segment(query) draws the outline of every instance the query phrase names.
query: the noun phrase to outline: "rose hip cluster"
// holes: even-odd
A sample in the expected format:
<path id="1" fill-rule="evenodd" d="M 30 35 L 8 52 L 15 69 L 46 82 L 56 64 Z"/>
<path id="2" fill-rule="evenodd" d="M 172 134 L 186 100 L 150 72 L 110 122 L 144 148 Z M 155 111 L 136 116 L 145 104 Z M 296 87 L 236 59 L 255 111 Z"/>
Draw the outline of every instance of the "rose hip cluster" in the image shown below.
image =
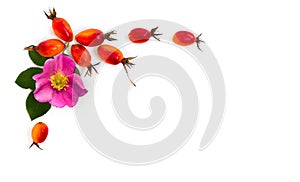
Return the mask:
<path id="1" fill-rule="evenodd" d="M 92 64 L 91 62 L 92 58 L 90 52 L 86 47 L 97 47 L 97 52 L 99 56 L 104 62 L 110 64 L 115 65 L 122 63 L 128 78 L 132 84 L 132 85 L 136 86 L 134 82 L 130 79 L 128 75 L 128 71 L 126 67 L 131 68 L 134 64 L 129 61 L 137 57 L 124 57 L 121 51 L 117 48 L 111 45 L 103 44 L 104 40 L 110 41 L 114 41 L 118 39 L 110 37 L 117 32 L 113 31 L 105 33 L 98 29 L 91 28 L 82 31 L 75 35 L 75 39 L 77 43 L 71 45 L 70 51 L 72 56 L 74 60 L 79 66 L 88 68 L 85 77 L 87 74 L 91 77 L 93 69 L 97 73 L 98 73 L 94 66 L 95 66 L 101 63 Z M 52 57 L 64 52 L 68 47 L 70 43 L 74 38 L 72 29 L 70 25 L 64 18 L 60 18 L 56 16 L 56 12 L 53 7 L 53 10 L 49 10 L 49 14 L 45 13 L 46 17 L 52 21 L 52 28 L 55 35 L 60 39 L 49 39 L 41 42 L 36 46 L 32 45 L 25 48 L 24 50 L 35 51 L 42 56 L 47 58 Z M 158 27 L 149 30 L 142 28 L 135 28 L 130 31 L 128 35 L 129 40 L 134 43 L 145 43 L 152 37 L 159 41 L 161 40 L 157 37 L 163 34 L 156 33 Z M 200 43 L 203 42 L 200 38 L 201 34 L 196 37 L 191 32 L 185 31 L 177 31 L 173 36 L 173 42 L 178 45 L 183 46 L 187 46 L 196 43 L 199 50 L 201 50 L 199 46 Z"/>

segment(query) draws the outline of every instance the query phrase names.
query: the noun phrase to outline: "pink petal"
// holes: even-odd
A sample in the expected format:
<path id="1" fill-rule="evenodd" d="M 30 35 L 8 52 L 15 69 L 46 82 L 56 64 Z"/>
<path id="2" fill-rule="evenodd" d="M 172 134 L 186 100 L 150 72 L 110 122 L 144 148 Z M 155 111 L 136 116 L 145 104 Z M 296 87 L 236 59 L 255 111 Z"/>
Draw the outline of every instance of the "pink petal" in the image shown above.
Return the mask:
<path id="1" fill-rule="evenodd" d="M 51 105 L 56 107 L 61 108 L 65 106 L 66 104 L 64 97 L 65 96 L 61 93 L 65 91 L 61 91 L 53 90 L 52 98 L 49 102 Z"/>
<path id="2" fill-rule="evenodd" d="M 57 71 L 58 71 L 64 74 L 65 75 L 69 75 L 74 73 L 75 68 L 75 64 L 73 60 L 74 59 L 72 59 L 68 56 L 66 56 L 62 54 L 61 54 L 57 56 L 56 55 L 55 59 L 57 63 Z"/>
<path id="3" fill-rule="evenodd" d="M 66 105 L 68 105 L 70 107 L 74 107 L 78 101 L 78 96 L 76 92 L 75 91 L 74 93 L 72 88 L 69 88 L 65 91 L 61 93 L 63 94 L 65 101 Z"/>
<path id="4" fill-rule="evenodd" d="M 71 86 L 73 90 L 78 96 L 82 96 L 85 95 L 88 91 L 84 86 L 82 80 L 80 76 L 76 74 L 72 74 L 74 75 L 71 75 L 68 77 L 69 81 L 70 88 Z"/>
<path id="5" fill-rule="evenodd" d="M 87 89 L 85 88 L 81 79 L 77 74 L 72 74 L 68 76 L 69 82 L 69 87 L 67 90 L 55 91 L 54 90 L 52 101 L 51 99 L 50 104 L 56 107 L 58 107 L 60 108 L 65 106 L 66 105 L 70 107 L 74 107 L 77 104 L 79 96 L 82 96 L 86 94 L 87 93 Z"/>
<path id="6" fill-rule="evenodd" d="M 43 72 L 40 74 L 43 74 L 39 76 L 43 77 L 47 77 L 50 78 L 50 76 L 54 75 L 56 73 L 57 69 L 57 64 L 55 60 L 53 59 L 48 59 L 45 63 L 43 68 Z M 35 78 L 38 79 L 38 78 L 39 77 Z"/>
<path id="7" fill-rule="evenodd" d="M 74 92 L 73 92 L 72 88 L 69 87 L 67 90 L 58 91 L 54 91 L 52 97 L 51 101 L 49 103 L 54 106 L 60 108 L 64 107 L 65 106 L 74 107 L 78 101 L 78 95 Z"/>
<path id="8" fill-rule="evenodd" d="M 35 80 L 43 79 L 47 77 L 46 76 L 42 71 L 42 73 L 34 75 L 32 78 Z"/>
<path id="9" fill-rule="evenodd" d="M 34 90 L 38 90 L 42 88 L 43 87 L 45 86 L 43 85 L 50 85 L 51 87 L 51 82 L 49 78 L 46 78 L 42 77 L 44 78 L 40 78 L 36 80 L 36 84 L 35 85 L 36 89 Z M 33 77 L 35 77 L 34 75 Z"/>
<path id="10" fill-rule="evenodd" d="M 43 79 L 44 80 L 39 80 L 39 83 L 37 80 L 36 85 L 36 90 L 34 91 L 34 95 L 35 99 L 39 102 L 49 102 L 51 100 L 53 91 L 53 88 L 52 88 L 49 80 Z"/>

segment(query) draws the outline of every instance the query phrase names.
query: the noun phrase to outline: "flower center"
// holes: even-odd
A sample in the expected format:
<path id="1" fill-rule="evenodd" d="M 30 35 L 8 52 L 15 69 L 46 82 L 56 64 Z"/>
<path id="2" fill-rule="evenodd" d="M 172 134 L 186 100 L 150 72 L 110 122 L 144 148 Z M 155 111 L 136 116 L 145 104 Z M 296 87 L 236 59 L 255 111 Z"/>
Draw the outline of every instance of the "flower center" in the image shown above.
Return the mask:
<path id="1" fill-rule="evenodd" d="M 51 76 L 50 78 L 51 82 L 51 86 L 59 91 L 63 90 L 62 89 L 66 90 L 69 86 L 68 83 L 69 81 L 67 77 L 63 74 L 59 72 L 55 73 L 57 74 Z"/>

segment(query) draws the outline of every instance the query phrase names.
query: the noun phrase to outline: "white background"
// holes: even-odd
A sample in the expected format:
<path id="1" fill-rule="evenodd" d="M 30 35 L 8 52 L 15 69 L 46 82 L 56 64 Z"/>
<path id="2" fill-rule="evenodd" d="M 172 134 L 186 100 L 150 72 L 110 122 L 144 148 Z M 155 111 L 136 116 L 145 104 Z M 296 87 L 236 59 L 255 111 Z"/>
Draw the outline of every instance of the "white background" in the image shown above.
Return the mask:
<path id="1" fill-rule="evenodd" d="M 1 60 L 2 66 L 0 80 L 1 121 L 0 132 L 1 147 L 0 164 L 0 181 L 69 181 L 73 180 L 86 181 L 204 181 L 299 181 L 300 147 L 300 118 L 299 114 L 300 92 L 299 80 L 300 76 L 299 51 L 300 45 L 299 6 L 296 0 L 276 1 L 240 1 L 236 0 L 222 1 L 212 0 L 208 1 L 192 1 L 186 0 L 181 2 L 152 0 L 147 2 L 137 1 L 48 1 L 28 0 L 26 1 L 8 1 L 1 5 Z M 197 150 L 201 137 L 196 131 L 189 142 L 175 155 L 157 164 L 146 166 L 129 166 L 113 162 L 101 156 L 90 147 L 80 133 L 71 108 L 54 109 L 38 120 L 47 122 L 50 130 L 48 139 L 41 146 L 46 150 L 28 149 L 30 142 L 30 129 L 35 122 L 30 121 L 25 109 L 25 101 L 28 91 L 18 87 L 14 82 L 19 73 L 28 67 L 32 66 L 26 52 L 21 50 L 26 46 L 53 35 L 49 28 L 50 22 L 46 20 L 42 12 L 53 6 L 59 11 L 59 15 L 67 19 L 76 32 L 91 25 L 106 30 L 126 22 L 145 18 L 175 21 L 197 32 L 202 32 L 205 40 L 216 56 L 222 69 L 226 83 L 227 97 L 226 112 L 222 127 L 213 143 L 204 151 Z"/>

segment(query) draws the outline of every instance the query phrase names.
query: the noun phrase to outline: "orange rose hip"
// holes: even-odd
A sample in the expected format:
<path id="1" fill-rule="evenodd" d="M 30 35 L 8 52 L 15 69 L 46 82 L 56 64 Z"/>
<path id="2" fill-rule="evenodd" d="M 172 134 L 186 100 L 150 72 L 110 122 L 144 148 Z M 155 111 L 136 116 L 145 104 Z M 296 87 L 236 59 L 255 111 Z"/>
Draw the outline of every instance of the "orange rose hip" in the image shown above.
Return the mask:
<path id="1" fill-rule="evenodd" d="M 65 48 L 65 44 L 61 41 L 57 39 L 49 39 L 40 43 L 36 46 L 32 45 L 24 48 L 25 50 L 34 51 L 38 52 L 41 56 L 46 57 L 52 57 L 62 52 Z"/>
<path id="2" fill-rule="evenodd" d="M 176 32 L 173 36 L 173 42 L 178 45 L 185 46 L 192 45 L 190 44 L 196 43 L 197 46 L 200 51 L 202 51 L 199 45 L 200 45 L 200 43 L 204 42 L 204 41 L 200 39 L 200 38 L 202 34 L 202 33 L 196 37 L 195 36 L 194 34 L 188 31 L 180 31 Z"/>
<path id="3" fill-rule="evenodd" d="M 33 142 L 30 146 L 29 148 L 30 148 L 34 145 L 38 147 L 41 151 L 42 150 L 44 149 L 40 148 L 39 143 L 41 143 L 45 141 L 47 137 L 48 133 L 48 127 L 45 123 L 41 122 L 37 122 L 39 123 L 36 123 L 32 129 L 31 135 L 32 137 Z"/>

